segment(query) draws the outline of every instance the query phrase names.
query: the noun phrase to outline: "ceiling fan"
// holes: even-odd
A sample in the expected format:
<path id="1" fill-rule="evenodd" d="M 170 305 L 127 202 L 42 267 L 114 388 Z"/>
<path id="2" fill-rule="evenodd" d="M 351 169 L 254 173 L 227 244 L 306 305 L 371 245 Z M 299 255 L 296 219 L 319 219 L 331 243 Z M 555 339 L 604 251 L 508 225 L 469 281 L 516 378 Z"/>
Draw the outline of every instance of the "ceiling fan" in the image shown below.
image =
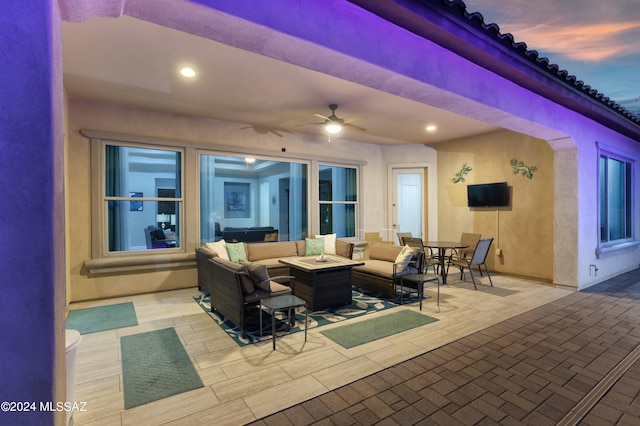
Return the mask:
<path id="1" fill-rule="evenodd" d="M 352 129 L 360 131 L 366 131 L 366 129 L 355 125 L 350 123 L 359 120 L 366 119 L 366 116 L 356 116 L 352 117 L 340 118 L 335 115 L 335 111 L 339 106 L 336 104 L 330 104 L 329 107 L 331 111 L 331 115 L 327 116 L 320 114 L 315 114 L 313 115 L 324 120 L 324 123 L 311 123 L 314 124 L 321 124 L 325 126 L 325 130 L 330 134 L 337 134 L 344 128 Z"/>

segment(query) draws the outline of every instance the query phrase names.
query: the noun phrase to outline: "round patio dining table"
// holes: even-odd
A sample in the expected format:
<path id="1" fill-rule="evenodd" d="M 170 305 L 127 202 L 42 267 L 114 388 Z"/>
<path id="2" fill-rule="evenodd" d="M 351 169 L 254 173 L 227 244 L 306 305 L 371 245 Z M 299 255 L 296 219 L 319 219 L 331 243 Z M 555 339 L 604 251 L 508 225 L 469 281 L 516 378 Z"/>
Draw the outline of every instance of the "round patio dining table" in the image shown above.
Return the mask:
<path id="1" fill-rule="evenodd" d="M 470 245 L 459 242 L 443 241 L 424 241 L 423 243 L 425 247 L 432 249 L 438 249 L 438 259 L 440 264 L 441 276 L 443 284 L 446 284 L 447 275 L 447 271 L 445 269 L 445 259 L 447 250 L 467 248 Z"/>

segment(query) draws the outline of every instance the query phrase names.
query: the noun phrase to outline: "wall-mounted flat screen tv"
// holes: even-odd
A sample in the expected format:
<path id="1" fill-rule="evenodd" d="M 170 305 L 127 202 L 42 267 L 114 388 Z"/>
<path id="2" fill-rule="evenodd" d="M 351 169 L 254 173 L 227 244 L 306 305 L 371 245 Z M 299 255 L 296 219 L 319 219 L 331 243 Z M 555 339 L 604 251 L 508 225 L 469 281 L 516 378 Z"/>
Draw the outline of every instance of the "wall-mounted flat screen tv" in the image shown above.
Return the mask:
<path id="1" fill-rule="evenodd" d="M 468 203 L 468 207 L 498 207 L 509 206 L 510 199 L 508 186 L 506 182 L 502 182 L 498 183 L 494 183 L 467 185 Z"/>

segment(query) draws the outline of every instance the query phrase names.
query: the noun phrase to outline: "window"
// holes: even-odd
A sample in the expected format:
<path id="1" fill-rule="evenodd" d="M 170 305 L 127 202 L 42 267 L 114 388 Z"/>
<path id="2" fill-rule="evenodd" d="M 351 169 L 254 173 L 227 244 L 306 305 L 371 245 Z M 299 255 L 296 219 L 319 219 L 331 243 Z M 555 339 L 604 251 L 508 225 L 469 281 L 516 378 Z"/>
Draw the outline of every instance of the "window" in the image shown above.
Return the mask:
<path id="1" fill-rule="evenodd" d="M 138 147 L 104 144 L 104 160 L 105 170 L 102 202 L 103 214 L 106 224 L 106 244 L 108 253 L 158 249 L 174 249 L 180 247 L 180 219 L 183 202 L 182 196 L 181 151 L 166 149 L 154 149 Z"/>
<path id="2" fill-rule="evenodd" d="M 336 233 L 337 237 L 356 237 L 356 223 L 358 199 L 357 194 L 357 168 L 319 165 L 319 205 L 320 233 L 325 234 Z"/>
<path id="3" fill-rule="evenodd" d="M 601 243 L 623 242 L 632 239 L 632 163 L 603 152 L 601 152 L 599 160 L 599 193 L 600 239 Z"/>
<path id="4" fill-rule="evenodd" d="M 199 155 L 200 188 L 200 244 L 225 238 L 230 241 L 236 240 L 249 242 L 257 236 L 269 241 L 291 241 L 303 239 L 308 235 L 308 164 L 267 159 L 247 159 L 237 156 L 203 154 Z M 248 228 L 255 228 L 249 233 L 242 233 Z"/>

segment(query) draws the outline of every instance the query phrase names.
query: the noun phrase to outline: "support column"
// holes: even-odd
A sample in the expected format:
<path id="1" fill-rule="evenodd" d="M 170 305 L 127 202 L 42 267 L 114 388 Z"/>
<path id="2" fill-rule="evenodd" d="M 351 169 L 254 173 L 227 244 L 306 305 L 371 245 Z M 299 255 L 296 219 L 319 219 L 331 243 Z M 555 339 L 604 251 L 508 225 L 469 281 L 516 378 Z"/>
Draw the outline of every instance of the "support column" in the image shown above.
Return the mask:
<path id="1" fill-rule="evenodd" d="M 0 401 L 18 401 L 36 403 L 34 412 L 0 412 L 0 424 L 40 425 L 64 422 L 65 413 L 40 410 L 40 402 L 65 401 L 64 296 L 64 267 L 63 118 L 60 23 L 56 0 L 38 0 L 29 2 L 3 2 L 0 18 L 0 40 L 2 63 L 0 70 L 0 179 L 2 239 L 0 246 L 0 286 L 2 298 L 0 313 Z"/>
<path id="2" fill-rule="evenodd" d="M 579 240 L 578 179 L 577 148 L 567 150 L 556 150 L 554 156 L 554 273 L 553 284 L 574 289 L 578 289 L 578 268 Z"/>

